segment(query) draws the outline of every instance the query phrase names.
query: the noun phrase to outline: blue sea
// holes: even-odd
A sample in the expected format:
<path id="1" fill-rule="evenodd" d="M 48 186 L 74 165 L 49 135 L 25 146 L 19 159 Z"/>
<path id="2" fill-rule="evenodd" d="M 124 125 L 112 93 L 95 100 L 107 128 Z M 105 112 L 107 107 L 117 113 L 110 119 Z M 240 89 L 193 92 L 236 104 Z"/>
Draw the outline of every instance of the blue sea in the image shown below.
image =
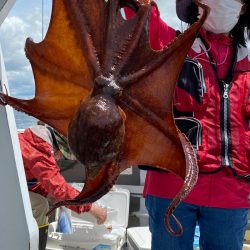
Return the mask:
<path id="1" fill-rule="evenodd" d="M 31 126 L 36 124 L 37 123 L 37 119 L 31 116 L 29 116 L 21 112 L 15 111 L 14 112 L 16 123 L 17 129 L 24 129 Z"/>

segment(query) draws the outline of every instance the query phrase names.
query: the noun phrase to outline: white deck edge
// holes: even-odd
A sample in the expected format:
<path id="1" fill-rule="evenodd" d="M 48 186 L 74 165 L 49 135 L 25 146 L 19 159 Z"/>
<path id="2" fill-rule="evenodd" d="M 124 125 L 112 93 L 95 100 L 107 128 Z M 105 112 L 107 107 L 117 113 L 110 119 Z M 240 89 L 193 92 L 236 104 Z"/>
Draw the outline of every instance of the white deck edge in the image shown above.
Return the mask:
<path id="1" fill-rule="evenodd" d="M 37 224 L 33 217 L 30 202 L 27 185 L 23 164 L 18 138 L 15 120 L 13 110 L 10 106 L 0 106 L 0 167 L 1 171 L 0 178 L 0 195 L 1 199 L 0 214 L 0 249 L 21 250 L 38 250 L 39 234 Z M 8 89 L 8 84 L 1 47 L 0 48 L 0 76 L 1 82 L 5 85 L 1 86 L 3 90 Z M 3 16 L 8 15 L 0 13 L 0 20 L 2 21 Z M 13 5 L 15 1 L 8 1 Z M 7 7 L 10 9 L 10 5 L 8 5 Z"/>

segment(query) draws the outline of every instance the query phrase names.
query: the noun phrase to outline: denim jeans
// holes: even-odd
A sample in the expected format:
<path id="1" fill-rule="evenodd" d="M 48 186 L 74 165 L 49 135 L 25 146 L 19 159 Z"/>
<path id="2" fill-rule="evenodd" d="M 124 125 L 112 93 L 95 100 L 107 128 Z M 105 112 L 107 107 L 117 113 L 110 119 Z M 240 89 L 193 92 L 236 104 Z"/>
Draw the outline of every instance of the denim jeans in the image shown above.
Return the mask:
<path id="1" fill-rule="evenodd" d="M 248 209 L 247 208 L 235 209 L 214 208 L 194 205 L 182 202 L 177 208 L 174 213 L 177 218 L 181 223 L 183 228 L 183 234 L 180 236 L 173 236 L 166 231 L 164 223 L 164 218 L 166 210 L 171 201 L 170 199 L 165 199 L 152 196 L 146 196 L 146 204 L 149 214 L 149 227 L 152 234 L 152 250 L 193 250 L 193 244 L 195 227 L 198 222 L 200 229 L 200 237 L 199 242 L 201 250 L 242 250 L 245 231 L 246 230 Z M 174 221 L 171 221 L 171 225 L 176 229 Z"/>

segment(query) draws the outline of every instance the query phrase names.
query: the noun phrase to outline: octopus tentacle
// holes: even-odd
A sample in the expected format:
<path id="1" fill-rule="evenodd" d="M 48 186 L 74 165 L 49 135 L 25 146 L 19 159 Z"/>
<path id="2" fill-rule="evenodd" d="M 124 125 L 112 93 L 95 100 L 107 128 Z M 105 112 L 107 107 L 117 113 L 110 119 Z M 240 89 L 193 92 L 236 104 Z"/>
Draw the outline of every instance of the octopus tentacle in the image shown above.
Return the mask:
<path id="1" fill-rule="evenodd" d="M 192 146 L 184 134 L 181 134 L 179 131 L 179 134 L 184 151 L 185 155 L 186 163 L 186 174 L 184 182 L 182 188 L 172 201 L 168 208 L 167 209 L 165 216 L 165 224 L 166 228 L 172 235 L 177 236 L 181 235 L 183 233 L 183 229 L 181 224 L 178 219 L 173 215 L 174 211 L 179 204 L 184 200 L 193 188 L 196 183 L 198 179 L 198 168 L 193 148 Z M 170 224 L 170 221 L 171 215 L 177 225 L 177 230 L 174 230 Z"/>

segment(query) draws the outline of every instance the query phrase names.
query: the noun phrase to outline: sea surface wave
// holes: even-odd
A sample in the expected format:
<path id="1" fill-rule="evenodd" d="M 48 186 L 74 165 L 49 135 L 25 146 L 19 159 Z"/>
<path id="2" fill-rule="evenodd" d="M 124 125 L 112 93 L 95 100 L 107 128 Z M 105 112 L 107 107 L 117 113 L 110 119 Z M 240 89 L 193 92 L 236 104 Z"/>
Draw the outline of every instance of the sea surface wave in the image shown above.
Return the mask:
<path id="1" fill-rule="evenodd" d="M 37 123 L 37 119 L 31 116 L 29 116 L 21 112 L 15 111 L 14 109 L 14 113 L 16 122 L 17 129 L 24 129 L 36 124 Z"/>

